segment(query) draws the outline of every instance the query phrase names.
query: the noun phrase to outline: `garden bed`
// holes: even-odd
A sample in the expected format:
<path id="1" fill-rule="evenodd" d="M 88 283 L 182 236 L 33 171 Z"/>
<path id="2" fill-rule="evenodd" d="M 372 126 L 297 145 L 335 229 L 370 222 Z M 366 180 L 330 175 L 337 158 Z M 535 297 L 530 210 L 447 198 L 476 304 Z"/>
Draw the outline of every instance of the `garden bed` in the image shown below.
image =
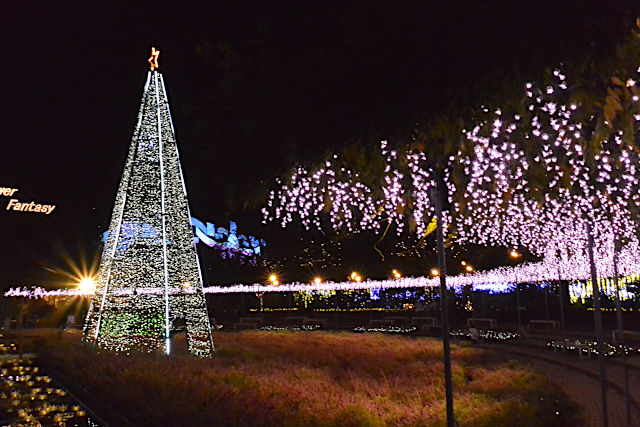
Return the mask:
<path id="1" fill-rule="evenodd" d="M 93 348 L 78 343 L 50 346 L 40 356 L 71 384 L 81 384 L 84 391 L 99 400 L 107 402 L 128 420 L 137 425 L 341 425 L 445 425 L 442 343 L 437 340 L 373 334 L 271 331 L 215 333 L 216 355 L 212 360 L 199 360 L 186 355 L 172 357 L 138 354 L 123 356 L 96 352 Z M 577 409 L 565 395 L 532 369 L 476 348 L 452 346 L 455 416 L 460 425 L 487 426 L 515 425 L 524 426 L 578 425 Z"/>

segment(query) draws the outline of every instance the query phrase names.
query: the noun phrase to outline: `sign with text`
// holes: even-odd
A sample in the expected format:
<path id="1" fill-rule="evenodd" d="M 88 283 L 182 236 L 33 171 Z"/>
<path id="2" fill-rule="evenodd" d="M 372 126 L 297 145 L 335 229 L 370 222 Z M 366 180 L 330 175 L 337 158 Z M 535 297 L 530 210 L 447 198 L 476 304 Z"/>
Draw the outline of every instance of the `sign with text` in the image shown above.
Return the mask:
<path id="1" fill-rule="evenodd" d="M 6 206 L 6 210 L 10 210 L 24 212 L 41 213 L 47 215 L 51 214 L 56 207 L 55 205 L 39 203 L 34 201 L 26 202 L 22 202 L 18 199 L 11 198 Z M 0 187 L 0 196 L 11 197 L 20 189 L 9 187 Z"/>

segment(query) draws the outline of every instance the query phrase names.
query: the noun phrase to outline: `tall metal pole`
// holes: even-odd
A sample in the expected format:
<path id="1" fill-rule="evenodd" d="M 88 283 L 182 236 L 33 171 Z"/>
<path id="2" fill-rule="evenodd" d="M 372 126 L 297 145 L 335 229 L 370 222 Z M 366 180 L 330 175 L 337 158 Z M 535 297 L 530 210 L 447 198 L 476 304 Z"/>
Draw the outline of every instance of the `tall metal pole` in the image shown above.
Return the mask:
<path id="1" fill-rule="evenodd" d="M 472 317 L 474 320 L 477 316 L 476 312 L 477 310 L 477 308 L 475 304 L 474 303 L 474 295 L 473 286 L 470 293 L 470 296 L 473 309 L 472 312 Z M 476 297 L 476 301 L 477 303 L 477 299 Z"/>
<path id="2" fill-rule="evenodd" d="M 486 300 L 486 293 L 485 291 L 481 291 L 482 302 L 483 312 L 483 317 L 486 318 L 488 317 L 487 313 Z"/>
<path id="3" fill-rule="evenodd" d="M 600 305 L 600 293 L 593 253 L 593 247 L 594 243 L 593 239 L 591 223 L 587 220 L 587 231 L 588 243 L 587 247 L 590 265 L 593 295 L 595 330 L 598 347 L 598 358 L 600 375 L 601 391 L 602 416 L 603 426 L 608 427 L 607 398 L 607 383 L 605 361 L 605 351 L 602 324 L 602 319 Z"/>
<path id="4" fill-rule="evenodd" d="M 550 321 L 549 304 L 549 291 L 550 283 L 548 283 L 544 290 L 545 313 L 545 317 L 546 321 Z"/>
<path id="5" fill-rule="evenodd" d="M 437 249 L 440 278 L 440 298 L 441 302 L 443 351 L 444 361 L 444 367 L 446 403 L 447 423 L 447 427 L 453 427 L 455 423 L 453 409 L 453 396 L 449 329 L 446 278 L 446 266 L 443 229 L 442 224 L 442 181 L 441 170 L 437 170 L 436 187 L 433 192 L 436 215 L 437 227 Z"/>
<path id="6" fill-rule="evenodd" d="M 18 345 L 19 355 L 19 359 L 23 359 L 23 340 L 24 334 L 25 312 L 26 312 L 25 307 L 25 300 L 24 295 L 21 299 L 21 303 L 20 310 L 18 316 L 17 323 L 17 327 L 19 330 L 20 335 L 19 336 Z"/>
<path id="7" fill-rule="evenodd" d="M 561 330 L 565 330 L 565 323 L 564 300 L 564 294 L 561 279 L 560 266 L 558 262 L 557 266 L 558 278 L 558 292 L 560 312 L 560 320 Z"/>
<path id="8" fill-rule="evenodd" d="M 515 283 L 516 289 L 516 298 L 517 318 L 517 330 L 520 335 L 521 332 L 521 316 L 520 295 L 519 284 L 518 279 L 516 274 L 516 285 Z"/>
<path id="9" fill-rule="evenodd" d="M 618 266 L 617 262 L 618 260 L 617 251 L 618 250 L 614 249 L 613 260 L 614 275 L 615 295 L 616 315 L 617 325 L 617 329 L 621 331 L 623 330 L 623 323 L 619 293 L 619 279 Z M 624 343 L 624 333 L 622 336 L 622 343 Z"/>
<path id="10" fill-rule="evenodd" d="M 614 247 L 613 262 L 614 273 L 615 293 L 617 328 L 621 333 L 621 343 L 624 347 L 624 329 L 621 308 L 619 293 L 619 279 L 618 264 L 617 239 Z M 626 406 L 627 424 L 631 426 L 631 408 L 628 370 L 627 355 L 626 353 L 623 357 L 623 364 Z"/>

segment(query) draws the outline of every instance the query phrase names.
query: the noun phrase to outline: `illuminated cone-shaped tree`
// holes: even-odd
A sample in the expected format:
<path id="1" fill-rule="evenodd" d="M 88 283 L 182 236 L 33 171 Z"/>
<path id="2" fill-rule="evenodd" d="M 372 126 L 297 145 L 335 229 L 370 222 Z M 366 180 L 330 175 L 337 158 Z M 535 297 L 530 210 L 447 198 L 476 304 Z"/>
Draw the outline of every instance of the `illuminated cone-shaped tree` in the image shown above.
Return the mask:
<path id="1" fill-rule="evenodd" d="M 152 65 L 147 77 L 137 122 L 116 198 L 108 235 L 104 246 L 96 288 L 86 320 L 84 334 L 86 340 L 96 342 L 98 346 L 117 351 L 141 350 L 170 352 L 170 336 L 178 328 L 185 328 L 189 350 L 192 354 L 203 357 L 211 356 L 214 350 L 205 299 L 203 294 L 201 272 L 192 233 L 186 190 L 179 160 L 175 136 L 162 75 L 157 70 L 157 52 L 154 48 L 150 61 Z"/>

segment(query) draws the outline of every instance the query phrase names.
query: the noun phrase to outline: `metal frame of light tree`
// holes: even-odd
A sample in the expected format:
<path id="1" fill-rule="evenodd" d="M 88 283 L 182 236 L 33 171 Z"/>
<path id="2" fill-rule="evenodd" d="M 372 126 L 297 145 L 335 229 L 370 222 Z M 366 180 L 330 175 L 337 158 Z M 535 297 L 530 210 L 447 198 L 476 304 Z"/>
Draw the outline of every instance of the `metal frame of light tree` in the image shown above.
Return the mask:
<path id="1" fill-rule="evenodd" d="M 85 327 L 85 339 L 97 342 L 99 346 L 118 351 L 142 350 L 151 351 L 161 348 L 169 354 L 171 332 L 179 318 L 185 321 L 189 351 L 198 356 L 211 356 L 214 349 L 203 290 L 203 285 L 199 262 L 191 229 L 188 201 L 163 79 L 161 74 L 154 70 L 148 74 L 136 127 L 117 195 L 108 238 L 105 244 L 95 294 L 92 299 Z"/>

